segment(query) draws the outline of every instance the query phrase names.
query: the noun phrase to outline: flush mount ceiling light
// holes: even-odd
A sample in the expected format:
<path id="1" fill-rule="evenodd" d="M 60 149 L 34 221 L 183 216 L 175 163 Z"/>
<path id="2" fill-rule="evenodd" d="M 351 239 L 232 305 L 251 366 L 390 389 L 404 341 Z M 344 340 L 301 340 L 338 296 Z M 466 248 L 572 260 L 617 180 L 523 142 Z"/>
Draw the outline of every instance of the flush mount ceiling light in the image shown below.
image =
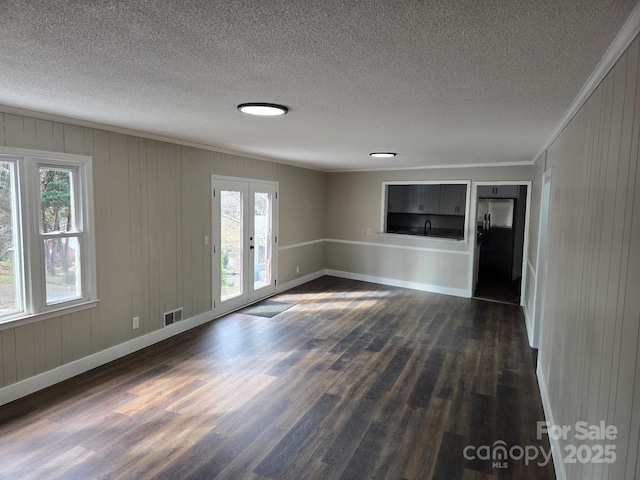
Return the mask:
<path id="1" fill-rule="evenodd" d="M 393 152 L 373 152 L 369 154 L 371 157 L 380 158 L 388 158 L 395 157 L 397 154 Z"/>
<path id="2" fill-rule="evenodd" d="M 252 103 L 245 103 L 238 105 L 237 109 L 242 112 L 248 114 L 252 115 L 265 116 L 278 116 L 286 114 L 288 112 L 288 108 L 282 105 L 267 103 L 258 103 L 254 102 Z"/>

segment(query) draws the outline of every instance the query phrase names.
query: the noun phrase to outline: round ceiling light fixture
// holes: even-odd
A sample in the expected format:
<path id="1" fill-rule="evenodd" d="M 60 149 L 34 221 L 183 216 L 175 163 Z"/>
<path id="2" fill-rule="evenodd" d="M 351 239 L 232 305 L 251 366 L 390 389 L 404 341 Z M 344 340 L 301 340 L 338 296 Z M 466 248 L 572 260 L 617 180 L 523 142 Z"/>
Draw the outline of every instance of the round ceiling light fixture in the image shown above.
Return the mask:
<path id="1" fill-rule="evenodd" d="M 242 112 L 247 114 L 261 116 L 280 116 L 285 114 L 288 112 L 288 108 L 285 106 L 277 104 L 267 103 L 251 102 L 253 103 L 244 103 L 237 106 L 237 109 Z"/>
<path id="2" fill-rule="evenodd" d="M 373 152 L 369 154 L 371 157 L 380 158 L 391 158 L 396 156 L 398 154 L 394 152 Z"/>

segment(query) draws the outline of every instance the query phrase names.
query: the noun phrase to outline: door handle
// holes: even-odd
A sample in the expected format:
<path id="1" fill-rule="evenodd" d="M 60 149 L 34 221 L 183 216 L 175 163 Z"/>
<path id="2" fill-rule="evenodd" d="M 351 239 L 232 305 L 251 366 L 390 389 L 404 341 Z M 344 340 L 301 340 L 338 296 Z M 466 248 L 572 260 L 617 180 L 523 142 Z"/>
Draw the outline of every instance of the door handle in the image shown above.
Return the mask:
<path id="1" fill-rule="evenodd" d="M 252 246 L 251 244 L 249 248 L 251 249 L 249 250 L 251 250 L 255 249 L 254 248 L 253 244 Z"/>

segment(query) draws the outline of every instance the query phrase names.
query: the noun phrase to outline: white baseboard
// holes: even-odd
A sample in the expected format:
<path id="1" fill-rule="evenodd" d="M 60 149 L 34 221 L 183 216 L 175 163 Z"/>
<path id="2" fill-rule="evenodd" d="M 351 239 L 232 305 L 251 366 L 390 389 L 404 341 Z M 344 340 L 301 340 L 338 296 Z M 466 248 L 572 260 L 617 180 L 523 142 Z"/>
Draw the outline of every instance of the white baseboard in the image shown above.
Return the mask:
<path id="1" fill-rule="evenodd" d="M 293 280 L 289 281 L 277 286 L 276 292 L 280 293 L 298 286 L 316 279 L 321 277 L 327 274 L 325 269 L 323 269 Z"/>
<path id="2" fill-rule="evenodd" d="M 324 269 L 290 281 L 278 286 L 277 293 L 285 291 L 316 279 L 326 275 L 334 276 L 342 278 L 363 281 L 385 285 L 411 289 L 433 293 L 436 293 L 461 297 L 470 298 L 471 296 L 466 289 L 457 289 L 433 285 L 374 276 L 344 271 L 329 269 Z"/>
<path id="3" fill-rule="evenodd" d="M 125 356 L 208 322 L 214 318 L 214 313 L 209 311 L 173 324 L 96 353 L 10 385 L 0 389 L 0 405 L 3 405 L 68 379 Z"/>
<path id="4" fill-rule="evenodd" d="M 337 270 L 327 269 L 325 274 L 348 279 L 357 280 L 380 284 L 428 292 L 467 298 L 471 296 L 468 290 L 464 289 L 458 289 L 433 285 L 406 281 L 389 278 L 367 275 Z"/>
<path id="5" fill-rule="evenodd" d="M 537 371 L 538 383 L 542 401 L 546 421 L 551 425 L 556 425 L 554 420 L 547 388 L 547 382 L 539 362 L 538 361 Z M 564 469 L 564 460 L 562 454 L 562 448 L 558 439 L 550 438 L 549 439 L 551 447 L 555 471 L 557 480 L 566 480 L 566 473 Z"/>
<path id="6" fill-rule="evenodd" d="M 525 301 L 523 307 L 522 305 L 525 322 L 526 330 L 530 347 L 535 348 L 539 348 L 534 344 L 533 337 L 533 326 L 532 317 L 529 311 L 527 305 Z"/>

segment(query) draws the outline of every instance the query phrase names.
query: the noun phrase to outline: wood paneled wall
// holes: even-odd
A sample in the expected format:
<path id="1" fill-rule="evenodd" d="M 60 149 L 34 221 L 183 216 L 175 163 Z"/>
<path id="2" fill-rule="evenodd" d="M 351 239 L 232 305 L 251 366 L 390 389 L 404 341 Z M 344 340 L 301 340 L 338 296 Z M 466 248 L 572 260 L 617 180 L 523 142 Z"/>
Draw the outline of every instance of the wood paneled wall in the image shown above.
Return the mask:
<path id="1" fill-rule="evenodd" d="M 187 318 L 212 310 L 211 249 L 204 242 L 205 235 L 211 235 L 210 179 L 212 174 L 280 181 L 280 217 L 281 243 L 308 242 L 324 238 L 325 209 L 309 207 L 324 204 L 324 173 L 127 135 L 0 112 L 0 146 L 89 155 L 93 157 L 98 303 L 95 308 L 14 328 L 0 328 L 0 388 L 162 328 L 162 313 L 182 306 Z M 288 265 L 303 265 L 306 253 L 304 247 L 286 250 L 286 267 L 279 278 L 279 284 L 294 280 L 297 275 Z M 140 316 L 140 329 L 132 330 L 133 316 Z M 301 225 L 290 219 L 304 216 L 307 224 Z M 323 256 L 324 246 L 319 245 L 319 252 Z"/>
<path id="2" fill-rule="evenodd" d="M 575 426 L 579 420 L 594 424 L 604 421 L 617 427 L 620 436 L 614 441 L 585 442 L 589 445 L 614 443 L 618 459 L 612 465 L 588 463 L 563 464 L 569 479 L 637 479 L 640 475 L 640 354 L 640 172 L 638 168 L 638 152 L 640 125 L 639 42 L 637 38 L 547 152 L 547 168 L 552 168 L 545 319 L 540 350 L 540 368 L 546 383 L 551 411 L 556 424 Z M 586 443 L 574 439 L 571 433 L 561 445 Z M 537 170 L 536 182 L 541 182 L 541 168 Z"/>

